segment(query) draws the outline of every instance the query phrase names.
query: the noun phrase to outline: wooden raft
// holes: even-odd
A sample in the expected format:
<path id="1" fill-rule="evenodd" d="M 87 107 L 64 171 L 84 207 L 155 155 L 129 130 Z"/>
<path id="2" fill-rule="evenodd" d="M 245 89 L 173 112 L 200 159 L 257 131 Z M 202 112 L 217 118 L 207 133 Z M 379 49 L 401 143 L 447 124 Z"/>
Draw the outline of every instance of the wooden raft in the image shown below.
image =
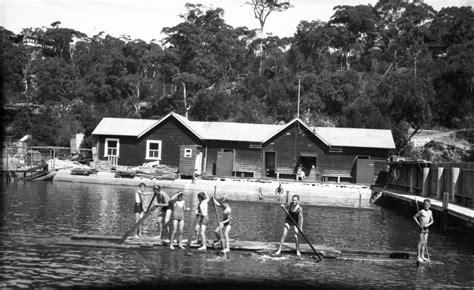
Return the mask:
<path id="1" fill-rule="evenodd" d="M 122 244 L 118 244 L 122 236 L 83 235 L 75 235 L 71 237 L 71 241 L 58 242 L 59 245 L 72 246 L 102 247 L 125 248 L 148 248 L 158 246 L 167 246 L 170 244 L 163 240 L 147 237 L 137 238 L 139 239 L 129 238 Z M 230 249 L 233 250 L 252 251 L 257 252 L 274 252 L 278 248 L 279 242 L 242 241 L 230 239 Z M 317 252 L 327 258 L 335 258 L 341 255 L 341 251 L 335 249 L 335 248 L 322 245 L 313 245 Z M 295 252 L 295 243 L 284 243 L 282 249 L 282 253 Z M 309 245 L 300 243 L 300 252 L 303 254 L 314 254 Z M 213 248 L 213 241 L 207 239 L 207 248 Z M 191 243 L 190 247 L 195 248 L 200 247 L 200 244 L 195 244 Z M 186 244 L 187 239 L 183 239 L 181 243 Z M 175 242 L 174 246 L 178 246 Z"/>

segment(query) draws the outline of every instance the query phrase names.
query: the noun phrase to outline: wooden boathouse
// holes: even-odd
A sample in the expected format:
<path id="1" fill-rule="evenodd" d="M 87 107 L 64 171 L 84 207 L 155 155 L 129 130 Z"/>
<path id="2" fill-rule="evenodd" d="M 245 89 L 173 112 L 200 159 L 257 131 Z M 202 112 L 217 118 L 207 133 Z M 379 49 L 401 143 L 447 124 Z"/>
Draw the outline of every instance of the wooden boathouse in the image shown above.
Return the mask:
<path id="1" fill-rule="evenodd" d="M 176 113 L 171 113 L 159 120 L 112 118 L 103 118 L 92 133 L 97 139 L 96 153 L 99 160 L 109 162 L 115 165 L 137 166 L 147 162 L 158 161 L 162 164 L 178 167 L 181 175 L 189 175 L 195 172 L 206 175 L 263 178 L 283 178 L 296 179 L 298 169 L 304 171 L 306 182 L 314 182 L 322 180 L 347 181 L 371 184 L 374 180 L 374 173 L 380 170 L 395 148 L 391 130 L 310 127 L 297 117 L 287 124 L 259 124 L 224 122 L 211 122 L 191 121 Z"/>

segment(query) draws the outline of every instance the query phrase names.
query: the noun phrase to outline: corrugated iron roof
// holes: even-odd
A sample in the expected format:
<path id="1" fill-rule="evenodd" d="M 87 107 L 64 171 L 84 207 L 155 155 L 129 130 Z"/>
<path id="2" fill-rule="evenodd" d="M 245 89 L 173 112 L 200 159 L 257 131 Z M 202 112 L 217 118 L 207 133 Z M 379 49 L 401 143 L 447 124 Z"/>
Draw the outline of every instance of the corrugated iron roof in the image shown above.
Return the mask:
<path id="1" fill-rule="evenodd" d="M 139 136 L 143 132 L 155 126 L 159 122 L 158 120 L 144 119 L 115 118 L 109 118 L 107 117 L 102 119 L 92 133 L 94 135 L 106 135 L 129 136 Z"/>
<path id="2" fill-rule="evenodd" d="M 263 143 L 292 123 L 298 121 L 305 125 L 300 119 L 296 119 L 286 124 L 281 125 L 226 122 L 213 122 L 191 121 L 180 115 L 175 113 L 171 113 L 159 120 L 116 118 L 103 118 L 92 133 L 94 135 L 103 135 L 134 136 L 139 137 L 144 134 L 169 117 L 173 116 L 178 120 L 199 138 L 203 140 L 215 140 Z M 395 149 L 394 141 L 390 130 L 351 128 L 323 127 L 306 127 L 310 130 L 320 139 L 329 146 L 354 147 Z"/>
<path id="3" fill-rule="evenodd" d="M 395 149 L 395 146 L 391 130 L 373 129 L 351 128 L 327 127 L 314 127 L 314 132 L 326 140 L 330 146 L 353 147 L 376 148 L 391 149 Z"/>
<path id="4" fill-rule="evenodd" d="M 283 125 L 260 124 L 225 122 L 211 122 L 193 121 L 189 121 L 192 127 L 201 135 L 203 139 L 208 140 L 238 141 L 245 142 L 261 142 L 265 139 L 271 136 L 280 129 Z"/>

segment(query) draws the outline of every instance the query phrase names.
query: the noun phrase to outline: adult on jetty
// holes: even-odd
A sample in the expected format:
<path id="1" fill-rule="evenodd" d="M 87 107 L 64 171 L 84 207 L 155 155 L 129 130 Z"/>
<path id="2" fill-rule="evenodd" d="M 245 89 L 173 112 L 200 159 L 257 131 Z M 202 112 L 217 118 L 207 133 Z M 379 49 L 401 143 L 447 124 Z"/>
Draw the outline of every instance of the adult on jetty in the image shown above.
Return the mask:
<path id="1" fill-rule="evenodd" d="M 298 227 L 292 223 L 291 217 L 295 221 L 301 230 L 303 227 L 303 209 L 299 203 L 300 199 L 299 195 L 293 195 L 290 203 L 286 205 L 282 204 L 281 206 L 287 209 L 291 218 L 287 216 L 285 220 L 283 232 L 280 243 L 275 255 L 280 255 L 282 247 L 287 235 L 288 231 L 292 226 L 294 232 L 296 251 L 297 256 L 302 256 L 299 250 L 298 231 Z"/>
<path id="2" fill-rule="evenodd" d="M 159 228 L 159 234 L 154 238 L 161 239 L 163 230 L 163 216 L 164 218 L 164 223 L 166 227 L 168 233 L 170 232 L 168 224 L 170 220 L 172 211 L 170 207 L 169 206 L 170 198 L 166 192 L 162 191 L 160 185 L 155 185 L 153 188 L 154 193 L 156 197 L 157 202 L 158 202 L 157 206 L 161 206 L 161 209 L 157 219 L 158 224 Z"/>
<path id="3" fill-rule="evenodd" d="M 208 212 L 208 208 L 209 196 L 204 192 L 199 192 L 197 196 L 199 201 L 199 202 L 196 215 L 197 215 L 198 221 L 195 228 L 195 234 L 196 238 L 193 242 L 193 243 L 197 243 L 199 242 L 199 238 L 201 238 L 202 246 L 197 250 L 206 250 L 206 239 L 205 232 L 207 224 L 209 221 Z"/>
<path id="4" fill-rule="evenodd" d="M 282 197 L 283 199 L 283 195 L 284 189 L 283 191 L 282 185 L 280 182 L 278 186 L 275 190 L 275 194 L 274 192 L 275 198 L 275 199 L 277 202 L 281 202 Z"/>
<path id="5" fill-rule="evenodd" d="M 430 208 L 431 202 L 428 198 L 423 201 L 424 208 L 419 211 L 415 214 L 413 218 L 420 228 L 419 240 L 417 248 L 418 256 L 417 258 L 418 262 L 428 261 L 429 259 L 425 257 L 425 253 L 427 253 L 427 244 L 428 238 L 429 228 L 434 222 L 432 212 L 429 208 Z"/>

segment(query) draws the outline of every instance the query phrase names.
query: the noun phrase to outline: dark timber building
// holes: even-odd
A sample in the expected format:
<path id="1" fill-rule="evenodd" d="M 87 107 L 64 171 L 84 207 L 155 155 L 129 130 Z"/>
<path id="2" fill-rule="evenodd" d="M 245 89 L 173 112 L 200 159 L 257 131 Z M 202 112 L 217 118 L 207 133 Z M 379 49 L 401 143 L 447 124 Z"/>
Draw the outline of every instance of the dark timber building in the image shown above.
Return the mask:
<path id="1" fill-rule="evenodd" d="M 298 118 L 286 124 L 278 125 L 220 122 L 209 122 L 191 121 L 176 113 L 171 113 L 160 120 L 109 118 L 102 119 L 92 134 L 97 137 L 97 153 L 100 160 L 113 160 L 119 165 L 136 166 L 147 162 L 158 161 L 162 164 L 179 167 L 181 175 L 190 175 L 194 173 L 221 176 L 288 178 L 294 179 L 298 168 L 301 166 L 309 183 L 332 178 L 339 180 L 344 178 L 355 182 L 372 183 L 374 171 L 379 161 L 385 162 L 395 148 L 391 130 L 321 127 L 310 127 Z"/>

